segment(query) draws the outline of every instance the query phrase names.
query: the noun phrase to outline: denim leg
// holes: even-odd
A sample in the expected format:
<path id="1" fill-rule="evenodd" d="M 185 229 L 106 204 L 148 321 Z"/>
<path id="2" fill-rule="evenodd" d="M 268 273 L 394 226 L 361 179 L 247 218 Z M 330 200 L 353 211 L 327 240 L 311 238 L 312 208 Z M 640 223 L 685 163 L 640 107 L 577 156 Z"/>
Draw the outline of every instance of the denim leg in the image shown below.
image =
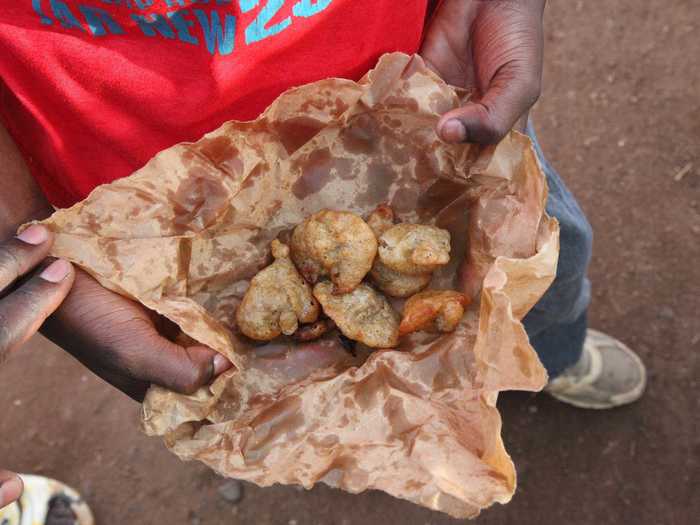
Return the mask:
<path id="1" fill-rule="evenodd" d="M 551 378 L 555 377 L 565 369 L 577 362 L 581 355 L 587 327 L 586 312 L 591 299 L 590 283 L 586 276 L 592 248 L 592 229 L 580 207 L 557 173 L 546 160 L 537 139 L 531 122 L 528 122 L 527 133 L 533 141 L 549 186 L 549 194 L 546 209 L 549 214 L 558 219 L 560 226 L 560 254 L 556 277 L 550 288 L 524 319 L 524 325 L 533 345 Z"/>

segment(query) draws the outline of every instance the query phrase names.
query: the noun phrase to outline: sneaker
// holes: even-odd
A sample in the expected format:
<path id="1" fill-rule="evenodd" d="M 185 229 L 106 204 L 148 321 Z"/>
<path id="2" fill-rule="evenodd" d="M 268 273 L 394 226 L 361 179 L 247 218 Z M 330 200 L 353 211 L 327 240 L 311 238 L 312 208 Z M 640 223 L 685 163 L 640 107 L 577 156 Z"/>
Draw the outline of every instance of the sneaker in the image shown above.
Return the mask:
<path id="1" fill-rule="evenodd" d="M 577 363 L 549 382 L 545 391 L 555 398 L 563 402 L 580 408 L 595 409 L 608 409 L 634 402 L 642 396 L 646 385 L 646 369 L 640 358 L 622 342 L 610 336 L 595 330 L 588 329 L 581 358 Z"/>

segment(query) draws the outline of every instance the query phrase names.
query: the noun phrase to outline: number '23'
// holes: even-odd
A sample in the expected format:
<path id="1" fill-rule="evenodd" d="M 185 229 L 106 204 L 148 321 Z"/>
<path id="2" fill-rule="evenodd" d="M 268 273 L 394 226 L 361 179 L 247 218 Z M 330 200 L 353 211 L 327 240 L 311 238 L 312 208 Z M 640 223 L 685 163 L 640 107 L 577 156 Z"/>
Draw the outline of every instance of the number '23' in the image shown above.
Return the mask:
<path id="1" fill-rule="evenodd" d="M 256 17 L 245 30 L 245 36 L 246 44 L 254 43 L 279 33 L 291 25 L 292 21 L 292 17 L 290 16 L 279 22 L 266 28 L 266 26 L 279 11 L 283 7 L 285 0 L 268 0 L 261 9 Z M 295 17 L 310 17 L 318 13 L 328 7 L 333 0 L 300 0 L 291 8 Z M 260 4 L 260 0 L 240 0 L 240 9 L 245 14 Z"/>

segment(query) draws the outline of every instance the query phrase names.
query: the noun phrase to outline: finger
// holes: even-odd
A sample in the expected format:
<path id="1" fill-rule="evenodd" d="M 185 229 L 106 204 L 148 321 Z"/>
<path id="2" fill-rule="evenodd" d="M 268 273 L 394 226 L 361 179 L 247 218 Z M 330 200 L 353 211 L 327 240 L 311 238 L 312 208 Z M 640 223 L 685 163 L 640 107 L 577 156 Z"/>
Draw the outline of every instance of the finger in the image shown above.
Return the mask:
<path id="1" fill-rule="evenodd" d="M 48 229 L 40 225 L 32 225 L 16 237 L 0 244 L 0 292 L 6 288 L 18 278 L 40 263 L 48 254 L 51 246 L 52 236 Z"/>
<path id="2" fill-rule="evenodd" d="M 502 67 L 497 73 L 483 97 L 445 114 L 438 123 L 438 129 L 440 136 L 444 141 L 452 143 L 465 142 L 484 144 L 494 144 L 499 142 L 537 101 L 540 91 L 540 81 L 538 72 L 533 70 L 526 63 L 512 62 Z"/>
<path id="3" fill-rule="evenodd" d="M 272 343 L 255 349 L 251 356 L 250 367 L 283 378 L 288 383 L 299 381 L 318 371 L 334 368 L 345 368 L 357 364 L 355 358 L 345 350 L 335 334 L 330 334 L 314 342 L 293 346 L 289 343 Z"/>
<path id="4" fill-rule="evenodd" d="M 0 301 L 0 360 L 27 341 L 39 328 L 50 314 L 59 306 L 68 293 L 72 285 L 74 277 L 74 270 L 70 263 L 59 258 Z"/>
<path id="5" fill-rule="evenodd" d="M 144 350 L 150 346 L 150 350 L 147 354 L 148 360 L 143 366 L 144 375 L 143 379 L 179 393 L 191 394 L 201 387 L 207 385 L 216 377 L 233 366 L 231 362 L 223 355 L 207 347 L 199 345 L 184 347 L 177 345 L 158 335 L 154 335 L 150 344 L 143 342 Z"/>
<path id="6" fill-rule="evenodd" d="M 0 470 L 0 509 L 19 499 L 23 491 L 23 483 L 20 477 L 15 473 L 4 470 Z"/>

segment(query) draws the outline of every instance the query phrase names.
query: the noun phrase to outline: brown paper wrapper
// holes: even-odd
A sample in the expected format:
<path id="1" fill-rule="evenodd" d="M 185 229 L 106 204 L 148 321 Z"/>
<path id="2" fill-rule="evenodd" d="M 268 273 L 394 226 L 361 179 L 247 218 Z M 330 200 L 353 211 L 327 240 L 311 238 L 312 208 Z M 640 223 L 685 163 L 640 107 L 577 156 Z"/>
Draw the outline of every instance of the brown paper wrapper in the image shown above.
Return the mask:
<path id="1" fill-rule="evenodd" d="M 433 131 L 440 115 L 464 102 L 469 96 L 443 83 L 417 56 L 387 55 L 359 82 L 331 78 L 284 92 L 255 122 L 229 122 L 193 144 L 179 144 L 162 152 L 133 175 L 96 189 L 86 200 L 45 220 L 57 234 L 53 255 L 69 259 L 92 274 L 103 286 L 140 302 L 176 323 L 186 335 L 226 355 L 236 367 L 190 397 L 152 386 L 143 405 L 143 423 L 147 434 L 162 436 L 170 449 L 182 459 L 198 459 L 223 475 L 267 486 L 275 483 L 300 484 L 308 488 L 318 481 L 355 493 L 374 488 L 457 517 L 471 517 L 494 502 L 507 503 L 515 490 L 516 472 L 500 438 L 501 422 L 495 403 L 502 390 L 541 390 L 547 375 L 530 345 L 521 320 L 554 279 L 558 254 L 558 224 L 545 214 L 546 182 L 529 139 L 514 131 L 496 147 L 443 144 Z M 419 334 L 403 340 L 399 349 L 349 355 L 332 337 L 304 348 L 285 341 L 255 348 L 236 333 L 234 313 L 251 277 L 269 262 L 269 242 L 321 208 L 329 208 L 365 214 L 388 200 L 401 220 L 435 224 L 452 232 L 452 262 L 433 277 L 432 288 L 466 288 L 474 300 L 457 331 L 443 336 Z"/>

